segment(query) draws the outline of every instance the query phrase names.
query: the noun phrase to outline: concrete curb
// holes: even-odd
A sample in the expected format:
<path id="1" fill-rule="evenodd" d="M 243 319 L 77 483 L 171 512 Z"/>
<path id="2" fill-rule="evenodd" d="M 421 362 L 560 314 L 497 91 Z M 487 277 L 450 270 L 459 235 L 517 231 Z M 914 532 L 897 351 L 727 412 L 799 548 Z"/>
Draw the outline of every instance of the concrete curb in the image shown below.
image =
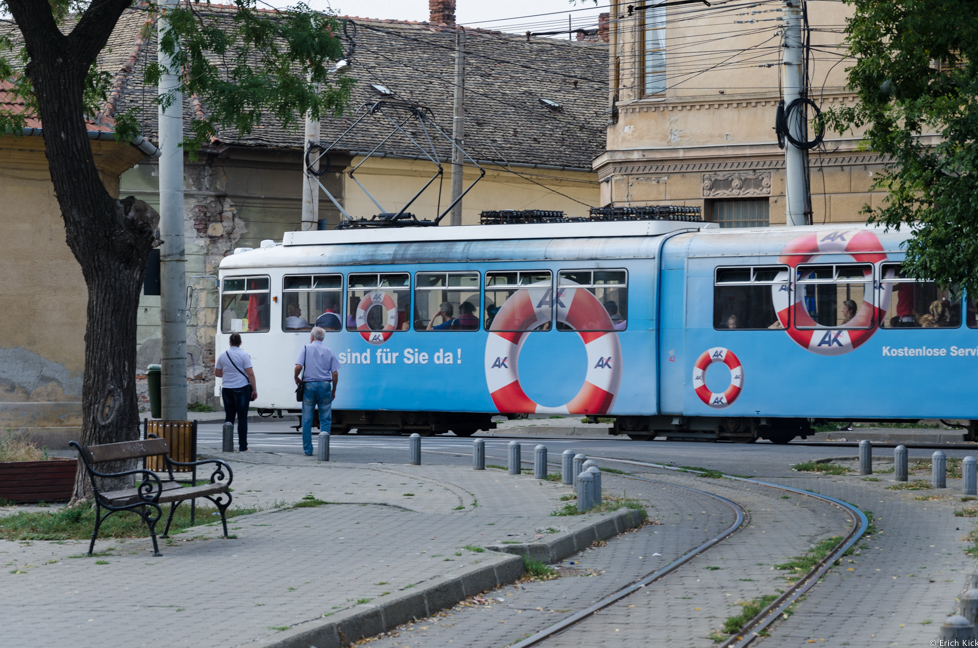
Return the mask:
<path id="1" fill-rule="evenodd" d="M 458 575 L 446 575 L 421 584 L 416 588 L 388 597 L 381 603 L 364 604 L 339 613 L 318 627 L 288 631 L 276 641 L 265 644 L 265 648 L 341 648 L 361 639 L 378 635 L 410 621 L 421 619 L 448 608 L 469 597 L 517 581 L 524 573 L 523 555 L 551 564 L 589 547 L 596 540 L 604 540 L 641 525 L 640 511 L 624 508 L 602 517 L 580 529 L 560 534 L 545 542 L 487 546 L 486 548 L 500 553 L 487 555 L 489 563 Z"/>
<path id="2" fill-rule="evenodd" d="M 641 525 L 642 521 L 640 511 L 623 508 L 579 530 L 555 535 L 553 539 L 544 542 L 500 545 L 490 545 L 485 548 L 495 551 L 523 556 L 549 564 L 559 562 L 565 558 L 589 547 L 596 541 L 604 540 Z"/>

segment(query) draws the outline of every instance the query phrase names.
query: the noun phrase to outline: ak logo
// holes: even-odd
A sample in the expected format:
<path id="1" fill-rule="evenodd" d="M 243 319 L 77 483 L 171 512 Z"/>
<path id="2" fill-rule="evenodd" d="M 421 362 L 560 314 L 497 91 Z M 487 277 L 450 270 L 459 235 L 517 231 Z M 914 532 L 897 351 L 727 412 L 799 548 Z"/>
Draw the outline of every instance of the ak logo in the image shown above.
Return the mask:
<path id="1" fill-rule="evenodd" d="M 818 343 L 818 347 L 838 345 L 838 346 L 843 347 L 844 346 L 841 340 L 839 339 L 843 332 L 839 331 L 834 333 L 830 332 L 826 332 Z"/>
<path id="2" fill-rule="evenodd" d="M 499 368 L 504 368 L 508 369 L 507 362 L 509 357 L 497 357 L 490 368 L 494 369 Z"/>
<path id="3" fill-rule="evenodd" d="M 819 241 L 821 242 L 836 242 L 834 241 L 846 242 L 848 233 L 849 232 L 844 231 L 840 232 L 832 232 L 828 234 Z"/>
<path id="4" fill-rule="evenodd" d="M 610 357 L 605 358 L 599 357 L 597 362 L 594 367 L 595 368 L 612 369 L 612 365 L 611 362 L 612 358 Z"/>

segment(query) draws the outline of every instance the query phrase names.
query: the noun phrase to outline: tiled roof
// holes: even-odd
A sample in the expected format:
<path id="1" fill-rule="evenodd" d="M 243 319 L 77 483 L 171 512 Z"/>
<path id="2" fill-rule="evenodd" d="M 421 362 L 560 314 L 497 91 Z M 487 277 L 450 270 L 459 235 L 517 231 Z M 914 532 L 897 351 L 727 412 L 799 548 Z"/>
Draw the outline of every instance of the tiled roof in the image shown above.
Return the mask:
<path id="1" fill-rule="evenodd" d="M 23 115 L 25 119 L 24 128 L 42 129 L 41 120 L 24 104 L 23 100 L 12 92 L 14 84 L 5 80 L 0 80 L 0 109 L 4 114 L 17 115 Z M 85 120 L 88 132 L 102 132 L 111 133 L 114 128 L 114 121 L 108 118 L 94 120 L 90 119 Z"/>
<path id="2" fill-rule="evenodd" d="M 561 40 L 520 36 L 466 29 L 465 124 L 465 151 L 475 159 L 520 165 L 544 165 L 591 170 L 591 160 L 605 149 L 608 53 L 605 47 Z M 400 99 L 428 107 L 442 130 L 451 135 L 455 60 L 455 31 L 442 25 L 354 18 L 347 20 L 344 38 L 348 67 L 342 72 L 358 80 L 347 116 L 322 119 L 322 141 L 330 143 L 349 127 L 359 106 L 381 99 L 369 86 L 373 83 L 385 85 Z M 156 54 L 155 28 L 146 43 L 140 40 L 148 14 L 132 9 L 123 16 L 100 60 L 102 68 L 118 74 L 110 102 L 115 111 L 141 107 L 144 135 L 155 141 L 157 112 L 153 99 L 157 88 L 144 86 L 143 71 Z M 302 122 L 287 130 L 270 117 L 246 137 L 224 129 L 217 136 L 225 144 L 259 147 L 294 148 L 302 147 Z M 391 131 L 384 121 L 372 118 L 340 141 L 337 148 L 344 151 L 370 151 Z M 418 155 L 405 138 L 392 138 L 379 150 L 388 154 Z M 227 21 L 231 11 L 210 5 L 209 19 Z M 442 159 L 450 159 L 450 145 L 439 141 L 437 148 Z M 187 117 L 194 109 L 207 108 L 184 98 Z M 413 124 L 404 128 L 423 140 L 425 135 Z M 543 99 L 560 104 L 559 111 L 545 106 Z"/>

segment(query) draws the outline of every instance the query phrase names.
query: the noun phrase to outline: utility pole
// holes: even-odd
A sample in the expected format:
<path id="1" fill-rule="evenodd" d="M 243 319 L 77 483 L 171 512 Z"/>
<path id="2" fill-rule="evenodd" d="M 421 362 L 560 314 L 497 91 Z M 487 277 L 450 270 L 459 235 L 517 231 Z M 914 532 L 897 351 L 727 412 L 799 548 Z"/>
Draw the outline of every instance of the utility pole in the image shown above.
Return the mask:
<path id="1" fill-rule="evenodd" d="M 157 54 L 163 71 L 158 88 L 159 96 L 168 95 L 170 99 L 168 106 L 159 106 L 159 147 L 162 153 L 159 161 L 160 237 L 162 241 L 161 252 L 161 381 L 161 411 L 163 420 L 185 420 L 187 413 L 186 306 L 183 169 L 183 109 L 182 92 L 177 91 L 179 82 L 172 59 L 161 50 Z M 158 23 L 158 43 L 169 29 L 165 12 L 177 6 L 178 0 L 162 0 L 163 13 Z"/>
<path id="2" fill-rule="evenodd" d="M 455 143 L 452 153 L 452 200 L 456 202 L 451 214 L 450 225 L 457 226 L 462 225 L 462 203 L 459 199 L 463 191 L 463 178 L 464 172 L 461 146 L 464 136 L 464 58 L 465 36 L 464 28 L 457 27 L 456 36 L 457 44 L 456 55 L 455 86 L 453 120 L 453 139 Z"/>
<path id="3" fill-rule="evenodd" d="M 313 119 L 308 111 L 305 117 L 304 144 L 302 165 L 303 171 L 301 228 L 304 231 L 318 228 L 319 198 L 319 189 L 318 182 L 307 167 L 308 153 L 309 147 L 313 144 L 318 144 L 320 139 L 321 124 L 318 119 Z M 319 163 L 317 160 L 312 166 L 315 171 L 319 172 Z"/>
<path id="4" fill-rule="evenodd" d="M 784 0 L 784 44 L 783 73 L 784 101 L 787 114 L 787 107 L 795 100 L 803 101 L 807 97 L 804 67 L 804 44 L 802 30 L 803 0 Z M 807 151 L 796 146 L 788 139 L 785 144 L 786 168 L 786 221 L 788 226 L 799 226 L 807 224 L 808 195 L 807 168 L 808 158 Z M 798 142 L 807 142 L 807 125 L 805 121 L 806 109 L 800 102 L 786 117 L 788 133 Z"/>

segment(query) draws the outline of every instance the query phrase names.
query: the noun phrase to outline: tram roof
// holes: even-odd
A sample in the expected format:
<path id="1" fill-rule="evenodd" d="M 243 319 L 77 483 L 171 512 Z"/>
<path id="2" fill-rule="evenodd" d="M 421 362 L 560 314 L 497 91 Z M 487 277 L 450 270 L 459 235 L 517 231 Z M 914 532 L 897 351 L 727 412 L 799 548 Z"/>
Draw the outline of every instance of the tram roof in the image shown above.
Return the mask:
<path id="1" fill-rule="evenodd" d="M 486 225 L 472 225 L 468 226 L 304 231 L 286 232 L 282 243 L 286 247 L 317 245 L 331 245 L 420 242 L 475 241 L 582 238 L 645 237 L 659 236 L 677 231 L 716 227 L 713 223 L 681 221 L 651 220 L 647 221 L 606 221 L 557 223 Z"/>

